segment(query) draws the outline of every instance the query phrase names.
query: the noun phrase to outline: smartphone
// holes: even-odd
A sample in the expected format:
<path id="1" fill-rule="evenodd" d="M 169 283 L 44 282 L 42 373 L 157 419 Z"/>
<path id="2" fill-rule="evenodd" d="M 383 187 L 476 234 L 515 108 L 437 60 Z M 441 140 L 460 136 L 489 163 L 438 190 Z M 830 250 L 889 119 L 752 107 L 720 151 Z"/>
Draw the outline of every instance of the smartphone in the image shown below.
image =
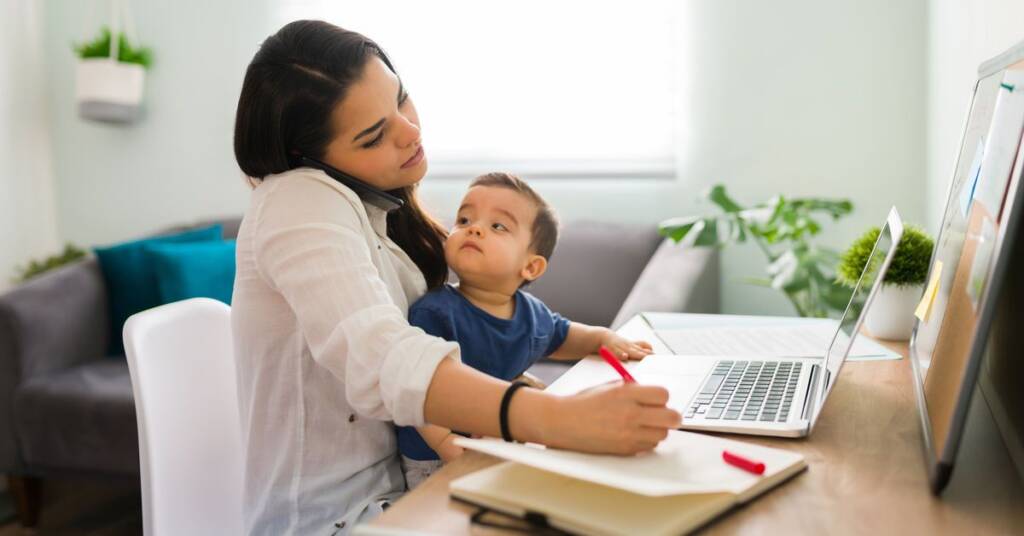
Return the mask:
<path id="1" fill-rule="evenodd" d="M 318 160 L 302 155 L 299 159 L 300 165 L 322 170 L 330 177 L 351 189 L 363 200 L 386 211 L 394 210 L 403 206 L 404 200 L 373 186 Z"/>

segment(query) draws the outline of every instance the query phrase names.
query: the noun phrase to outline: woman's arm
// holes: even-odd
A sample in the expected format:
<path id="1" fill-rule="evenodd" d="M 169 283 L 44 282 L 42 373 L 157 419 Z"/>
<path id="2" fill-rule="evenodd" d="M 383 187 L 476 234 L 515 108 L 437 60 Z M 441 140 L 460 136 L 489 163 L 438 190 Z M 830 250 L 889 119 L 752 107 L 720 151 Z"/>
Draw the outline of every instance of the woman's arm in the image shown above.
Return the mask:
<path id="1" fill-rule="evenodd" d="M 509 407 L 509 427 L 513 439 L 586 452 L 628 454 L 651 450 L 666 436 L 669 429 L 676 428 L 681 424 L 680 413 L 664 407 L 668 400 L 668 391 L 661 387 L 616 383 L 598 387 L 573 396 L 561 397 L 533 389 L 522 389 L 516 392 Z M 508 383 L 491 377 L 453 360 L 445 359 L 437 367 L 428 390 L 424 407 L 424 416 L 429 422 L 470 433 L 500 437 L 499 405 Z"/>
<path id="2" fill-rule="evenodd" d="M 436 366 L 444 359 L 459 359 L 459 344 L 428 335 L 408 323 L 405 312 L 395 301 L 374 260 L 372 231 L 356 194 L 344 191 L 321 172 L 294 170 L 267 183 L 251 220 L 254 226 L 252 241 L 258 273 L 289 304 L 314 361 L 344 383 L 344 397 L 353 411 L 364 417 L 392 421 L 400 425 L 423 425 L 423 402 Z"/>
<path id="3" fill-rule="evenodd" d="M 631 341 L 620 336 L 613 331 L 607 328 L 587 325 L 576 322 L 571 322 L 566 338 L 562 345 L 549 357 L 556 360 L 573 360 L 580 359 L 588 355 L 596 354 L 601 346 L 606 346 L 618 357 L 623 360 L 633 359 L 638 360 L 650 354 L 652 350 L 651 345 L 644 341 Z"/>
<path id="4" fill-rule="evenodd" d="M 322 174 L 298 173 L 276 179 L 256 214 L 254 243 L 257 271 L 292 308 L 313 359 L 345 383 L 345 398 L 358 414 L 404 425 L 424 425 L 424 421 L 473 434 L 499 436 L 499 405 L 507 384 L 459 363 L 459 345 L 429 335 L 409 325 L 404 312 L 395 304 L 372 259 L 358 213 L 358 198 L 340 195 L 335 185 Z M 669 395 L 664 388 L 630 385 L 600 387 L 572 397 L 558 397 L 529 388 L 516 392 L 509 409 L 510 431 L 516 439 L 589 452 L 628 453 L 651 449 L 681 420 L 678 413 L 664 407 Z"/>

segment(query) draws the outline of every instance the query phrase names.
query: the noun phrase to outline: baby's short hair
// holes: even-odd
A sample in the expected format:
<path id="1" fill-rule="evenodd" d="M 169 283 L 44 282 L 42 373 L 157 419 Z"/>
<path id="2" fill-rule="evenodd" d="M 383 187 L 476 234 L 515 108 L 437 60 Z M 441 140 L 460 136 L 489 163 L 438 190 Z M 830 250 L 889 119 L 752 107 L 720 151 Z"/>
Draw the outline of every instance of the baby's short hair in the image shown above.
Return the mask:
<path id="1" fill-rule="evenodd" d="M 523 180 L 515 175 L 503 172 L 492 172 L 477 177 L 470 183 L 470 188 L 477 186 L 500 187 L 510 189 L 527 197 L 536 207 L 537 211 L 531 231 L 530 249 L 535 253 L 549 260 L 554 251 L 557 242 L 559 222 L 555 213 L 548 203 Z"/>

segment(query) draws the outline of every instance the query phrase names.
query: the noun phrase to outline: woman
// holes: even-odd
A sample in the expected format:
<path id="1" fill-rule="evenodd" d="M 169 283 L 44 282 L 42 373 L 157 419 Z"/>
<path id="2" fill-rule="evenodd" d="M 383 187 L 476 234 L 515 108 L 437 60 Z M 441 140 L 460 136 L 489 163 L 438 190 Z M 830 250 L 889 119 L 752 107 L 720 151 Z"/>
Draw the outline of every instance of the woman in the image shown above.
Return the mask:
<path id="1" fill-rule="evenodd" d="M 419 425 L 429 422 L 470 433 L 502 437 L 502 422 L 511 438 L 584 451 L 629 454 L 653 449 L 680 420 L 679 414 L 664 407 L 669 394 L 663 388 L 616 384 L 570 397 L 556 397 L 534 389 L 517 389 L 461 364 L 458 345 L 428 335 L 406 323 L 406 308 L 429 288 L 443 284 L 447 274 L 442 248 L 445 232 L 418 204 L 415 189 L 427 169 L 416 109 L 383 50 L 364 36 L 318 21 L 299 21 L 288 24 L 264 42 L 247 69 L 236 117 L 235 151 L 238 164 L 255 186 L 238 237 L 237 268 L 232 315 L 246 456 L 245 514 L 248 532 L 263 534 L 345 532 L 355 523 L 377 514 L 404 490 L 392 424 Z M 389 213 L 360 199 L 352 190 L 319 170 L 298 165 L 303 157 L 316 159 L 403 199 L 403 206 Z"/>

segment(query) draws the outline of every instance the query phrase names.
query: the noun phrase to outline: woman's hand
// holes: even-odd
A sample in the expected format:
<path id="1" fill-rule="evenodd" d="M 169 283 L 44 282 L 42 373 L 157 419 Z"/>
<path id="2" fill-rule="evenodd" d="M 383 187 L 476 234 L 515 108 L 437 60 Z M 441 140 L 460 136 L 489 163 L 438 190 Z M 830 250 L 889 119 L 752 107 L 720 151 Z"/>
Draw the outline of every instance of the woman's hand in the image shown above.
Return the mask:
<path id="1" fill-rule="evenodd" d="M 457 458 L 463 454 L 464 448 L 457 445 L 454 442 L 458 436 L 450 432 L 447 437 L 439 444 L 435 450 L 443 462 L 447 463 Z"/>
<path id="2" fill-rule="evenodd" d="M 666 407 L 669 395 L 667 390 L 661 387 L 619 382 L 596 387 L 572 396 L 556 398 L 551 411 L 535 417 L 545 420 L 543 443 L 549 446 L 586 452 L 629 455 L 652 450 L 666 437 L 670 429 L 678 428 L 681 423 L 681 414 Z"/>
<path id="3" fill-rule="evenodd" d="M 667 434 L 669 429 L 676 428 L 681 424 L 681 414 L 665 407 L 669 394 L 663 387 L 617 383 L 596 387 L 572 396 L 565 397 L 529 388 L 519 389 L 511 399 L 508 411 L 508 425 L 512 438 L 521 441 L 539 443 L 554 447 L 596 453 L 632 454 L 652 450 Z M 491 437 L 501 437 L 499 414 L 501 400 L 509 384 L 475 370 L 452 359 L 445 359 L 437 367 L 424 403 L 424 419 L 437 425 Z"/>
<path id="4" fill-rule="evenodd" d="M 640 360 L 654 352 L 651 344 L 645 341 L 631 341 L 620 336 L 613 331 L 608 330 L 602 336 L 600 344 L 606 347 L 617 357 L 622 361 L 635 360 Z"/>

